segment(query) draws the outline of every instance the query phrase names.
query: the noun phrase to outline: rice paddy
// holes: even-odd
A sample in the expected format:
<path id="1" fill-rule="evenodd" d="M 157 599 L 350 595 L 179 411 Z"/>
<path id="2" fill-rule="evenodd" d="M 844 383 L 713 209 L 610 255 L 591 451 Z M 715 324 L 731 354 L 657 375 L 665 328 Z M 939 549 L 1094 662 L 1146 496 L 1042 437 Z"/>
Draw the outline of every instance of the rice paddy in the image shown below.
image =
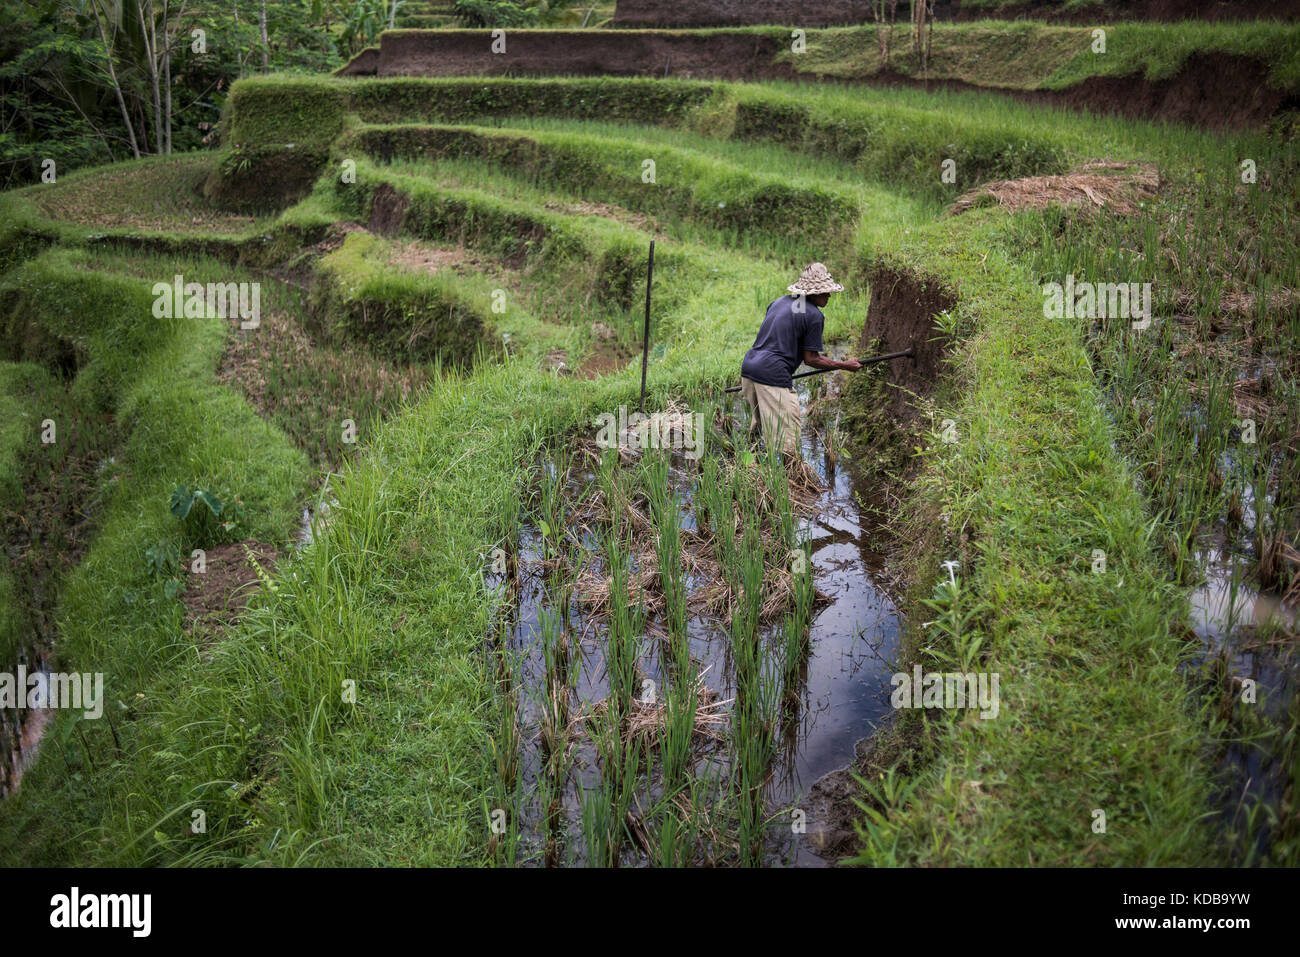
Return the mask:
<path id="1" fill-rule="evenodd" d="M 21 625 L 0 630 L 3 660 L 104 673 L 111 723 L 59 713 L 41 725 L 5 719 L 0 860 L 23 865 L 656 867 L 1285 865 L 1299 855 L 1295 602 L 1300 599 L 1300 291 L 1294 140 L 1277 131 L 1215 132 L 1051 109 L 980 93 L 640 78 L 268 77 L 237 83 L 218 152 L 90 169 L 0 196 L 0 313 L 8 346 L 0 370 L 0 497 L 6 533 L 0 600 Z M 915 345 L 915 362 L 802 380 L 800 455 L 785 460 L 750 432 L 749 410 L 727 396 L 766 307 L 814 259 L 848 287 L 825 309 L 827 351 L 860 357 Z M 260 283 L 264 315 L 254 329 L 224 316 L 158 317 L 152 287 L 179 273 L 194 281 Z M 996 708 L 919 704 L 893 693 L 915 671 L 998 679 Z M 1049 288 L 1076 289 L 1149 291 L 1150 315 L 1050 308 Z M 190 521 L 172 507 L 178 491 L 212 505 L 213 522 Z M 196 550 L 229 561 L 216 582 L 190 570 Z M 67 439 L 51 449 L 30 439 L 49 418 Z M 644 348 L 650 426 L 636 427 Z"/>

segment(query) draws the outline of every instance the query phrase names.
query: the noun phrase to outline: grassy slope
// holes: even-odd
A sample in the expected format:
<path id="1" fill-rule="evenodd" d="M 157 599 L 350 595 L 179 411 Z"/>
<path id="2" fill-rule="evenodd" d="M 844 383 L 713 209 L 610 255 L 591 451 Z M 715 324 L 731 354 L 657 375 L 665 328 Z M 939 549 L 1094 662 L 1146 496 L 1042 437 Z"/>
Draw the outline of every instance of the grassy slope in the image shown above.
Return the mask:
<path id="1" fill-rule="evenodd" d="M 104 671 L 108 707 L 125 754 L 118 754 L 108 722 L 80 722 L 62 713 L 23 789 L 5 808 L 6 857 L 13 862 L 84 861 L 97 845 L 96 825 L 110 826 L 117 835 L 129 835 L 154 823 L 133 815 L 128 780 L 146 781 L 161 794 L 166 777 L 134 777 L 137 762 L 154 748 L 178 745 L 179 729 L 156 719 L 177 703 L 177 689 L 202 682 L 203 665 L 182 638 L 179 604 L 165 600 L 144 569 L 143 548 L 175 534 L 175 519 L 168 514 L 169 492 L 177 482 L 199 483 L 242 498 L 247 515 L 245 533 L 263 540 L 283 540 L 294 520 L 293 505 L 306 483 L 305 459 L 234 394 L 213 384 L 212 372 L 227 331 L 222 320 L 154 320 L 148 282 L 90 272 L 74 253 L 51 251 L 7 276 L 2 290 L 9 319 L 35 312 L 49 329 L 75 332 L 86 344 L 89 360 L 72 384 L 72 395 L 87 407 L 111 410 L 128 438 L 116 465 L 99 477 L 104 504 L 92 548 L 64 586 L 60 602 L 58 658 L 83 670 Z M 71 736 L 78 725 L 87 738 L 82 751 Z M 102 773 L 87 772 L 92 761 Z"/>
<path id="2" fill-rule="evenodd" d="M 894 29 L 888 68 L 906 76 L 959 80 L 977 86 L 1024 90 L 1062 90 L 1093 76 L 1140 76 L 1155 81 L 1175 75 L 1191 55 L 1217 52 L 1260 59 L 1267 66 L 1271 84 L 1289 93 L 1300 89 L 1300 26 L 1259 23 L 1105 23 L 1105 53 L 1093 52 L 1094 27 L 1050 25 L 1029 21 L 1004 22 L 980 21 L 956 24 L 940 23 L 934 27 L 927 74 L 922 72 L 920 58 L 911 49 L 906 24 Z M 868 77 L 884 69 L 875 26 L 809 31 L 807 50 L 800 55 L 787 50 L 777 59 L 805 72 L 840 78 Z"/>
<path id="3" fill-rule="evenodd" d="M 1003 248 L 1004 215 L 985 211 L 921 231 L 888 258 L 956 289 L 959 315 L 970 331 L 958 366 L 964 387 L 936 417 L 954 420 L 959 440 L 952 446 L 930 439 L 921 499 L 942 517 L 947 534 L 933 536 L 934 560 L 961 561 L 956 617 L 973 619 L 951 628 L 945 615 L 925 614 L 936 621 L 915 654 L 926 671 L 984 669 L 1001 675 L 1002 715 L 996 720 L 938 721 L 938 758 L 899 795 L 877 791 L 888 817 L 870 819 L 863 862 L 878 864 L 1088 865 L 1095 864 L 1164 865 L 1206 863 L 1209 839 L 1200 822 L 1210 789 L 1200 752 L 1202 724 L 1188 701 L 1184 679 L 1175 667 L 1187 651 L 1170 631 L 1186 614 L 1185 602 L 1152 560 L 1151 533 L 1131 472 L 1113 452 L 1114 433 L 1105 416 L 1076 326 L 1070 320 L 1044 320 L 1038 283 Z M 1105 575 L 1091 572 L 1091 552 L 1099 547 L 1108 555 Z M 1108 829 L 1104 836 L 1091 832 L 1093 809 L 1105 811 Z"/>

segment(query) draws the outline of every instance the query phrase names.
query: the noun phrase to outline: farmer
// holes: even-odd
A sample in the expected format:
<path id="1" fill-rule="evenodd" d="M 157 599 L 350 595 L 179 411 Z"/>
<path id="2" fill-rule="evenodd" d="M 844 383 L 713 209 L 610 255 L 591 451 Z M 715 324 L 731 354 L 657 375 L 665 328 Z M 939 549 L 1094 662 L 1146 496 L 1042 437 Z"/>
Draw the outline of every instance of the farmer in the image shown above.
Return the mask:
<path id="1" fill-rule="evenodd" d="M 798 456 L 801 421 L 799 399 L 793 387 L 792 375 L 802 362 L 815 369 L 858 371 L 862 365 L 856 360 L 837 361 L 821 355 L 824 318 L 821 308 L 827 304 L 831 293 L 842 291 L 844 287 L 833 281 L 825 265 L 816 261 L 805 269 L 797 282 L 787 287 L 791 295 L 780 297 L 770 304 L 753 346 L 747 353 L 742 364 L 742 393 L 751 413 L 751 433 L 756 440 L 761 431 L 770 446 L 779 440 L 788 460 Z"/>

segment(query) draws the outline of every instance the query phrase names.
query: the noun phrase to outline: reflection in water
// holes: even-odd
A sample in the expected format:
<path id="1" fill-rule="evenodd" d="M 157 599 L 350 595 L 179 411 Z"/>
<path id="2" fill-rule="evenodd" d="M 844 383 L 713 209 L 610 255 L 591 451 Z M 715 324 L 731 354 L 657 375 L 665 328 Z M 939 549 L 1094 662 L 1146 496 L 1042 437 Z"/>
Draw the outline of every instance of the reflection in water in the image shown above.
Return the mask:
<path id="1" fill-rule="evenodd" d="M 1200 641 L 1200 651 L 1189 664 L 1217 677 L 1215 681 L 1236 707 L 1241 695 L 1243 678 L 1255 681 L 1256 704 L 1243 706 L 1257 708 L 1265 726 L 1285 731 L 1290 726 L 1288 711 L 1300 697 L 1300 677 L 1294 639 L 1300 628 L 1300 612 L 1283 604 L 1278 596 L 1262 593 L 1244 583 L 1247 566 L 1223 549 L 1212 549 L 1199 556 L 1208 580 L 1192 594 L 1191 624 Z M 1219 768 L 1229 776 L 1220 812 L 1229 824 L 1241 825 L 1243 810 L 1260 802 L 1274 809 L 1282 806 L 1291 773 L 1281 752 L 1264 737 L 1255 743 L 1233 742 L 1222 756 Z M 1254 837 L 1255 851 L 1263 852 L 1270 842 L 1271 826 L 1266 820 Z"/>

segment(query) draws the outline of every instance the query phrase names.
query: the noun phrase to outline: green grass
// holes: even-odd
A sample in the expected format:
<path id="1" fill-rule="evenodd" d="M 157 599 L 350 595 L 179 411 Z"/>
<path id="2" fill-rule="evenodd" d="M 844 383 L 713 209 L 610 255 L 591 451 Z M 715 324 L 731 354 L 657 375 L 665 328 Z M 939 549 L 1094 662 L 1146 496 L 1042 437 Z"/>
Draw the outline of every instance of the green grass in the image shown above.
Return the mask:
<path id="1" fill-rule="evenodd" d="M 932 761 L 910 783 L 912 798 L 890 805 L 866 827 L 861 863 L 1087 866 L 1112 863 L 1158 865 L 1207 863 L 1212 839 L 1200 820 L 1211 790 L 1201 753 L 1204 728 L 1177 667 L 1187 654 L 1174 629 L 1186 613 L 1185 600 L 1153 561 L 1149 522 L 1129 468 L 1113 451 L 1114 432 L 1104 413 L 1077 329 L 1069 321 L 1045 321 L 1037 286 L 997 239 L 1007 220 L 997 212 L 979 212 L 941 228 L 921 231 L 889 258 L 953 286 L 959 299 L 958 317 L 970 331 L 957 361 L 966 387 L 947 394 L 928 438 L 916 522 L 942 523 L 926 537 L 935 582 L 940 560 L 961 561 L 957 599 L 937 586 L 930 633 L 915 638 L 915 660 L 928 671 L 977 670 L 1001 674 L 1001 714 L 996 720 L 931 718 Z M 1109 825 L 1104 837 L 1091 832 L 1093 809 L 1104 810 Z M 1094 547 L 1107 552 L 1107 574 L 1090 571 Z M 938 441 L 942 419 L 954 420 L 958 442 Z"/>
<path id="2" fill-rule="evenodd" d="M 467 290 L 460 279 L 443 274 L 419 275 L 395 270 L 370 256 L 377 242 L 373 236 L 352 233 L 340 248 L 322 258 L 318 263 L 311 309 L 326 340 L 334 344 L 361 343 L 382 356 L 428 360 L 442 355 L 450 365 L 470 365 L 483 343 L 485 320 L 490 313 L 490 294 L 484 289 Z"/>
<path id="3" fill-rule="evenodd" d="M 1300 566 L 1280 556 L 1300 542 L 1300 476 L 1293 437 L 1300 428 L 1300 368 L 1295 360 L 1300 344 L 1300 261 L 1290 240 L 1297 213 L 1294 194 L 1220 175 L 1195 184 L 1175 181 L 1141 218 L 1105 225 L 1054 210 L 1019 222 L 1013 241 L 1042 276 L 1073 274 L 1083 281 L 1131 280 L 1152 282 L 1157 321 L 1141 334 L 1123 333 L 1124 320 L 1101 319 L 1085 330 L 1089 355 L 1116 421 L 1119 446 L 1135 467 L 1154 513 L 1153 540 L 1175 579 L 1192 588 L 1201 583 L 1208 553 L 1224 551 L 1232 591 L 1300 594 Z M 1294 703 L 1268 691 L 1257 708 L 1234 709 L 1230 737 L 1262 770 L 1253 775 L 1254 787 L 1224 785 L 1223 804 L 1233 812 L 1228 830 L 1234 855 L 1290 867 L 1297 860 L 1296 828 L 1266 795 L 1268 787 L 1296 775 Z M 1203 684 L 1210 699 L 1234 699 L 1227 655 L 1271 632 L 1265 622 L 1231 621 L 1216 627 Z M 1295 174 L 1294 146 L 1286 143 L 1280 151 L 1257 155 L 1259 165 L 1281 179 Z M 1259 652 L 1267 667 L 1295 668 L 1290 643 L 1282 641 Z M 1230 169 L 1239 153 L 1206 157 L 1210 165 Z M 1260 841 L 1257 819 L 1269 820 L 1269 841 Z M 1221 648 L 1225 658 L 1221 673 L 1215 670 Z"/>
<path id="4" fill-rule="evenodd" d="M 522 133 L 473 127 L 425 126 L 368 127 L 359 133 L 359 145 L 372 155 L 416 157 L 438 160 L 441 172 L 446 158 L 485 160 L 553 193 L 559 184 L 579 185 L 587 197 L 601 196 L 656 216 L 673 215 L 676 219 L 715 224 L 715 228 L 741 234 L 770 231 L 774 222 L 785 220 L 785 229 L 805 250 L 815 241 L 836 246 L 858 222 L 860 197 L 851 191 L 834 192 L 806 178 L 781 178 L 719 161 L 702 153 L 668 146 L 630 143 L 621 138 L 598 138 L 575 134 Z"/>
<path id="5" fill-rule="evenodd" d="M 1300 89 L 1300 27 L 1262 22 L 1234 23 L 1179 22 L 1175 23 L 1113 23 L 1098 19 L 1105 32 L 1105 52 L 1094 52 L 1094 26 L 1049 25 L 1033 21 L 937 23 L 933 31 L 927 69 L 923 70 L 920 56 L 912 50 L 908 23 L 898 24 L 889 43 L 889 69 L 907 77 L 957 80 L 977 86 L 1017 90 L 1063 90 L 1096 76 L 1140 76 L 1153 81 L 1174 76 L 1193 54 L 1220 53 L 1257 59 L 1265 65 L 1271 85 L 1287 93 Z M 876 26 L 808 31 L 807 51 L 798 55 L 787 49 L 778 58 L 801 72 L 846 79 L 869 77 L 885 69 Z"/>
<path id="6" fill-rule="evenodd" d="M 57 383 L 49 371 L 37 364 L 2 362 L 0 366 L 0 516 L 7 526 L 10 520 L 22 514 L 30 460 L 36 459 L 41 445 L 42 423 L 59 407 L 53 399 L 57 391 Z M 31 641 L 31 622 L 20 611 L 11 561 L 7 554 L 0 554 L 0 608 L 6 611 L 0 618 L 0 659 L 9 662 L 15 660 L 18 650 Z"/>
<path id="7" fill-rule="evenodd" d="M 910 97 L 894 92 L 854 90 L 781 83 L 747 85 L 674 80 L 552 79 L 401 79 L 352 80 L 347 87 L 351 108 L 363 123 L 456 122 L 527 114 L 544 117 L 583 117 L 600 114 L 602 122 L 635 123 L 692 128 L 719 138 L 762 142 L 850 162 L 869 179 L 927 197 L 943 198 L 987 180 L 1064 171 L 1065 157 L 1059 135 L 1030 120 L 1032 113 L 1014 112 L 990 97 L 993 108 L 977 115 L 957 110 L 936 110 L 922 93 Z M 957 169 L 956 184 L 942 184 L 939 173 L 943 159 L 953 159 Z"/>
<path id="8" fill-rule="evenodd" d="M 154 320 L 147 281 L 94 272 L 68 252 L 51 252 L 7 275 L 1 293 L 10 316 L 34 315 L 56 335 L 76 330 L 89 359 L 72 383 L 70 393 L 83 407 L 110 411 L 125 439 L 113 466 L 98 477 L 102 501 L 95 539 L 84 560 L 64 583 L 59 600 L 59 652 L 62 660 L 104 674 L 109 722 L 82 722 L 64 713 L 49 733 L 42 758 L 5 809 L 6 857 L 12 861 L 71 861 L 105 850 L 95 829 L 110 824 L 122 847 L 155 823 L 156 803 L 169 799 L 162 774 L 153 793 L 130 798 L 130 770 L 147 767 L 156 749 L 175 746 L 189 721 L 211 719 L 212 712 L 196 710 L 177 725 L 163 726 L 159 714 L 198 703 L 199 674 L 176 667 L 182 661 L 202 671 L 194 646 L 186 647 L 179 603 L 166 597 L 145 571 L 144 548 L 175 534 L 176 521 L 168 512 L 168 497 L 177 482 L 200 484 L 243 501 L 246 519 L 241 532 L 263 540 L 284 541 L 295 519 L 294 505 L 306 484 L 305 459 L 237 397 L 212 383 L 212 369 L 225 337 L 224 321 Z M 88 741 L 83 752 L 68 743 L 77 723 Z M 124 746 L 118 753 L 114 730 Z"/>
<path id="9" fill-rule="evenodd" d="M 65 632 L 77 631 L 68 653 L 79 661 L 108 661 L 109 683 L 131 708 L 130 745 L 102 777 L 48 757 L 4 813 L 13 860 L 49 860 L 51 833 L 33 818 L 66 801 L 81 809 L 58 818 L 77 840 L 61 842 L 60 858 L 128 863 L 235 860 L 445 863 L 478 859 L 484 845 L 479 817 L 485 741 L 480 714 L 488 701 L 480 649 L 488 606 L 480 580 L 465 563 L 507 530 L 492 523 L 518 486 L 519 463 L 548 430 L 539 409 L 568 426 L 631 397 L 635 385 L 630 373 L 598 384 L 565 383 L 528 366 L 503 365 L 467 381 L 440 379 L 421 402 L 369 439 L 371 455 L 337 483 L 333 520 L 301 563 L 280 571 L 277 591 L 216 649 L 189 665 L 175 638 L 176 614 L 154 594 L 147 603 L 117 582 L 139 582 L 140 546 L 166 527 L 165 492 L 178 473 L 157 477 L 161 464 L 194 457 L 173 427 L 160 442 L 153 409 L 135 411 L 150 386 L 162 390 L 156 401 L 166 406 L 171 394 L 189 395 L 194 414 L 235 400 L 222 394 L 192 396 L 205 379 L 198 368 L 163 390 L 152 369 L 129 394 L 131 484 L 110 507 L 102 533 L 64 600 Z M 735 349 L 748 334 L 750 305 L 734 300 L 737 287 L 766 285 L 767 269 L 714 258 L 700 268 L 720 273 L 695 297 L 665 296 L 683 307 L 663 332 L 672 345 L 659 364 L 662 391 L 683 377 L 698 379 L 701 358 L 689 344 L 724 317 Z M 247 509 L 261 487 L 293 488 L 235 433 L 239 454 L 204 448 L 208 471 L 190 479 L 242 492 Z M 58 259 L 41 259 L 14 281 L 67 301 L 73 293 Z M 355 675 L 364 706 L 348 713 L 335 703 L 341 681 Z M 106 312 L 124 323 L 143 287 L 110 281 L 124 307 Z M 181 826 L 196 807 L 208 811 L 208 837 L 185 836 Z M 107 731 L 95 729 L 90 750 L 102 763 L 114 755 Z M 731 361 L 722 353 L 704 358 L 714 381 L 731 377 Z M 109 647 L 92 644 L 91 627 L 102 636 L 129 628 L 134 640 Z M 54 309 L 40 309 L 57 331 L 72 304 Z M 132 367 L 119 355 L 103 359 L 129 381 Z M 115 518 L 119 511 L 155 517 L 144 527 Z M 104 298 L 103 281 L 90 276 L 80 286 Z M 90 615 L 91 594 L 117 597 Z M 171 781 L 139 794 L 131 781 Z M 159 347 L 157 364 L 175 368 L 176 357 Z M 259 478 L 225 474 L 239 462 Z M 172 670 L 156 668 L 158 654 L 177 659 Z"/>

